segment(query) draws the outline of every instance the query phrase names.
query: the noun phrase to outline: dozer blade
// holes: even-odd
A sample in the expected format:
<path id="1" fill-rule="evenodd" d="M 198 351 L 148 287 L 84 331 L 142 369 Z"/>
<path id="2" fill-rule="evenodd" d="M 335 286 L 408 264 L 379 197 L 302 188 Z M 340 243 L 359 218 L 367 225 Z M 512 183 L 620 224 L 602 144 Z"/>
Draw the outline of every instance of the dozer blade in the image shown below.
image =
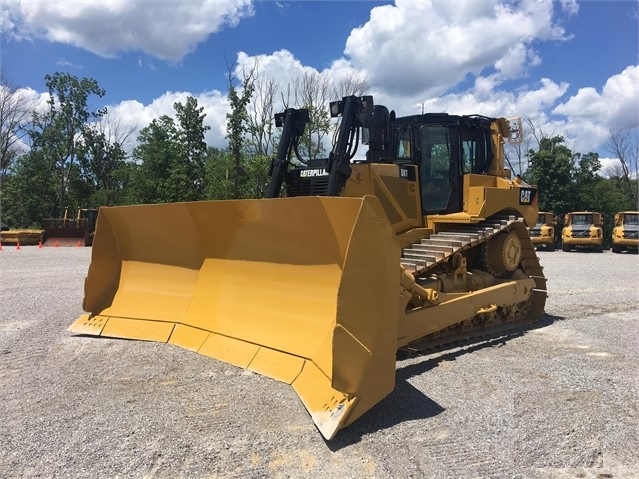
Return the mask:
<path id="1" fill-rule="evenodd" d="M 328 440 L 391 392 L 394 386 L 399 300 L 398 290 L 400 248 L 377 198 L 370 196 L 360 198 L 308 197 L 277 199 L 219 201 L 100 208 L 83 302 L 85 313 L 69 327 L 73 333 L 167 342 L 291 384 L 324 437 Z"/>

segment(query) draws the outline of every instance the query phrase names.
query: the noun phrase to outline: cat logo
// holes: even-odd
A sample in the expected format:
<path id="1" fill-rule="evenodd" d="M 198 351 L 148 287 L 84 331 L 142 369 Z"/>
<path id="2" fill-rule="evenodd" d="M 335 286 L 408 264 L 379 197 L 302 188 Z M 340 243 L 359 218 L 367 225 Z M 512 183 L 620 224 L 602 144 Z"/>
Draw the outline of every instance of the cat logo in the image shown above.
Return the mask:
<path id="1" fill-rule="evenodd" d="M 528 188 L 521 188 L 520 193 L 520 198 L 519 203 L 522 205 L 531 205 L 535 196 L 535 194 L 536 190 Z"/>

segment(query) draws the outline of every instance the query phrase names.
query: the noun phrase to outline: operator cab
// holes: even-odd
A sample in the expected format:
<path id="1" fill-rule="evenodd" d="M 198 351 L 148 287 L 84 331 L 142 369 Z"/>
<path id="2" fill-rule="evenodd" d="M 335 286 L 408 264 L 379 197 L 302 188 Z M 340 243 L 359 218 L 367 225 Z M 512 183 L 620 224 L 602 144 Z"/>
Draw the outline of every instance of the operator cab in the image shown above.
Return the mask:
<path id="1" fill-rule="evenodd" d="M 410 116 L 396 119 L 394 125 L 396 162 L 415 164 L 419 170 L 422 208 L 423 214 L 449 213 L 461 211 L 463 198 L 462 183 L 464 174 L 486 174 L 492 157 L 490 135 L 490 118 L 478 116 L 458 116 L 439 113 Z"/>
<path id="2" fill-rule="evenodd" d="M 422 213 L 426 215 L 455 213 L 463 210 L 463 176 L 467 174 L 487 174 L 493 158 L 491 135 L 491 118 L 477 115 L 460 116 L 443 113 L 431 113 L 397 118 L 394 112 L 381 105 L 374 105 L 372 96 L 350 96 L 330 104 L 331 117 L 341 117 L 341 122 L 334 139 L 333 148 L 327 159 L 303 159 L 298 150 L 298 142 L 309 120 L 309 111 L 289 109 L 275 117 L 277 125 L 284 126 L 277 155 L 272 164 L 268 197 L 278 197 L 284 182 L 287 196 L 338 195 L 352 173 L 351 163 L 395 163 L 399 165 L 415 165 L 418 171 Z M 363 160 L 355 159 L 360 141 L 369 148 Z"/>

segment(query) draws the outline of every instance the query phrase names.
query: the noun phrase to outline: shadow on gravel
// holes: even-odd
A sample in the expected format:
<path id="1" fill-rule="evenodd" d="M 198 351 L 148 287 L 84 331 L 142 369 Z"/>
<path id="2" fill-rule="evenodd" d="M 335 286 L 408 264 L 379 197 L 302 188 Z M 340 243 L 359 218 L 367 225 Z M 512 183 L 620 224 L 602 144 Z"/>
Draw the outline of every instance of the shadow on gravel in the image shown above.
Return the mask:
<path id="1" fill-rule="evenodd" d="M 429 398 L 405 380 L 398 377 L 393 391 L 379 403 L 348 427 L 338 432 L 333 440 L 325 442 L 328 448 L 333 452 L 360 442 L 363 436 L 395 426 L 403 422 L 434 417 L 445 410 L 441 406 Z"/>
<path id="2" fill-rule="evenodd" d="M 430 418 L 442 413 L 445 409 L 413 386 L 407 381 L 412 377 L 420 375 L 429 371 L 445 361 L 452 361 L 461 356 L 486 348 L 503 346 L 512 339 L 522 337 L 529 331 L 545 327 L 566 318 L 544 313 L 537 323 L 519 327 L 510 331 L 485 336 L 479 340 L 473 341 L 468 341 L 452 344 L 447 348 L 418 352 L 398 352 L 398 361 L 416 357 L 431 356 L 441 352 L 439 356 L 431 357 L 419 362 L 400 367 L 396 371 L 396 382 L 394 390 L 384 399 L 351 425 L 337 433 L 336 437 L 330 441 L 325 441 L 328 448 L 334 452 L 360 442 L 363 436 L 372 433 L 392 427 L 406 421 Z"/>

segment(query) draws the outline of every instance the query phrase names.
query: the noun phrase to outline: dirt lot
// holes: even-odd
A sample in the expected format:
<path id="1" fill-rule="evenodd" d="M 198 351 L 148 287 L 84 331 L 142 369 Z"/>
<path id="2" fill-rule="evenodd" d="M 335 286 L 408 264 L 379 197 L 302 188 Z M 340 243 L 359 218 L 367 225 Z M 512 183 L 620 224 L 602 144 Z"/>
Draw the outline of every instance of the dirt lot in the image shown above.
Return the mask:
<path id="1" fill-rule="evenodd" d="M 81 311 L 82 287 L 91 248 L 4 247 L 0 257 L 0 477 L 127 477 L 176 478 L 223 477 L 404 478 L 639 478 L 639 298 L 638 294 L 639 256 L 626 254 L 571 252 L 539 252 L 551 293 L 541 324 L 528 330 L 443 352 L 400 360 L 397 364 L 397 384 L 392 394 L 329 443 L 323 440 L 291 387 L 170 345 L 72 336 L 66 329 Z"/>

